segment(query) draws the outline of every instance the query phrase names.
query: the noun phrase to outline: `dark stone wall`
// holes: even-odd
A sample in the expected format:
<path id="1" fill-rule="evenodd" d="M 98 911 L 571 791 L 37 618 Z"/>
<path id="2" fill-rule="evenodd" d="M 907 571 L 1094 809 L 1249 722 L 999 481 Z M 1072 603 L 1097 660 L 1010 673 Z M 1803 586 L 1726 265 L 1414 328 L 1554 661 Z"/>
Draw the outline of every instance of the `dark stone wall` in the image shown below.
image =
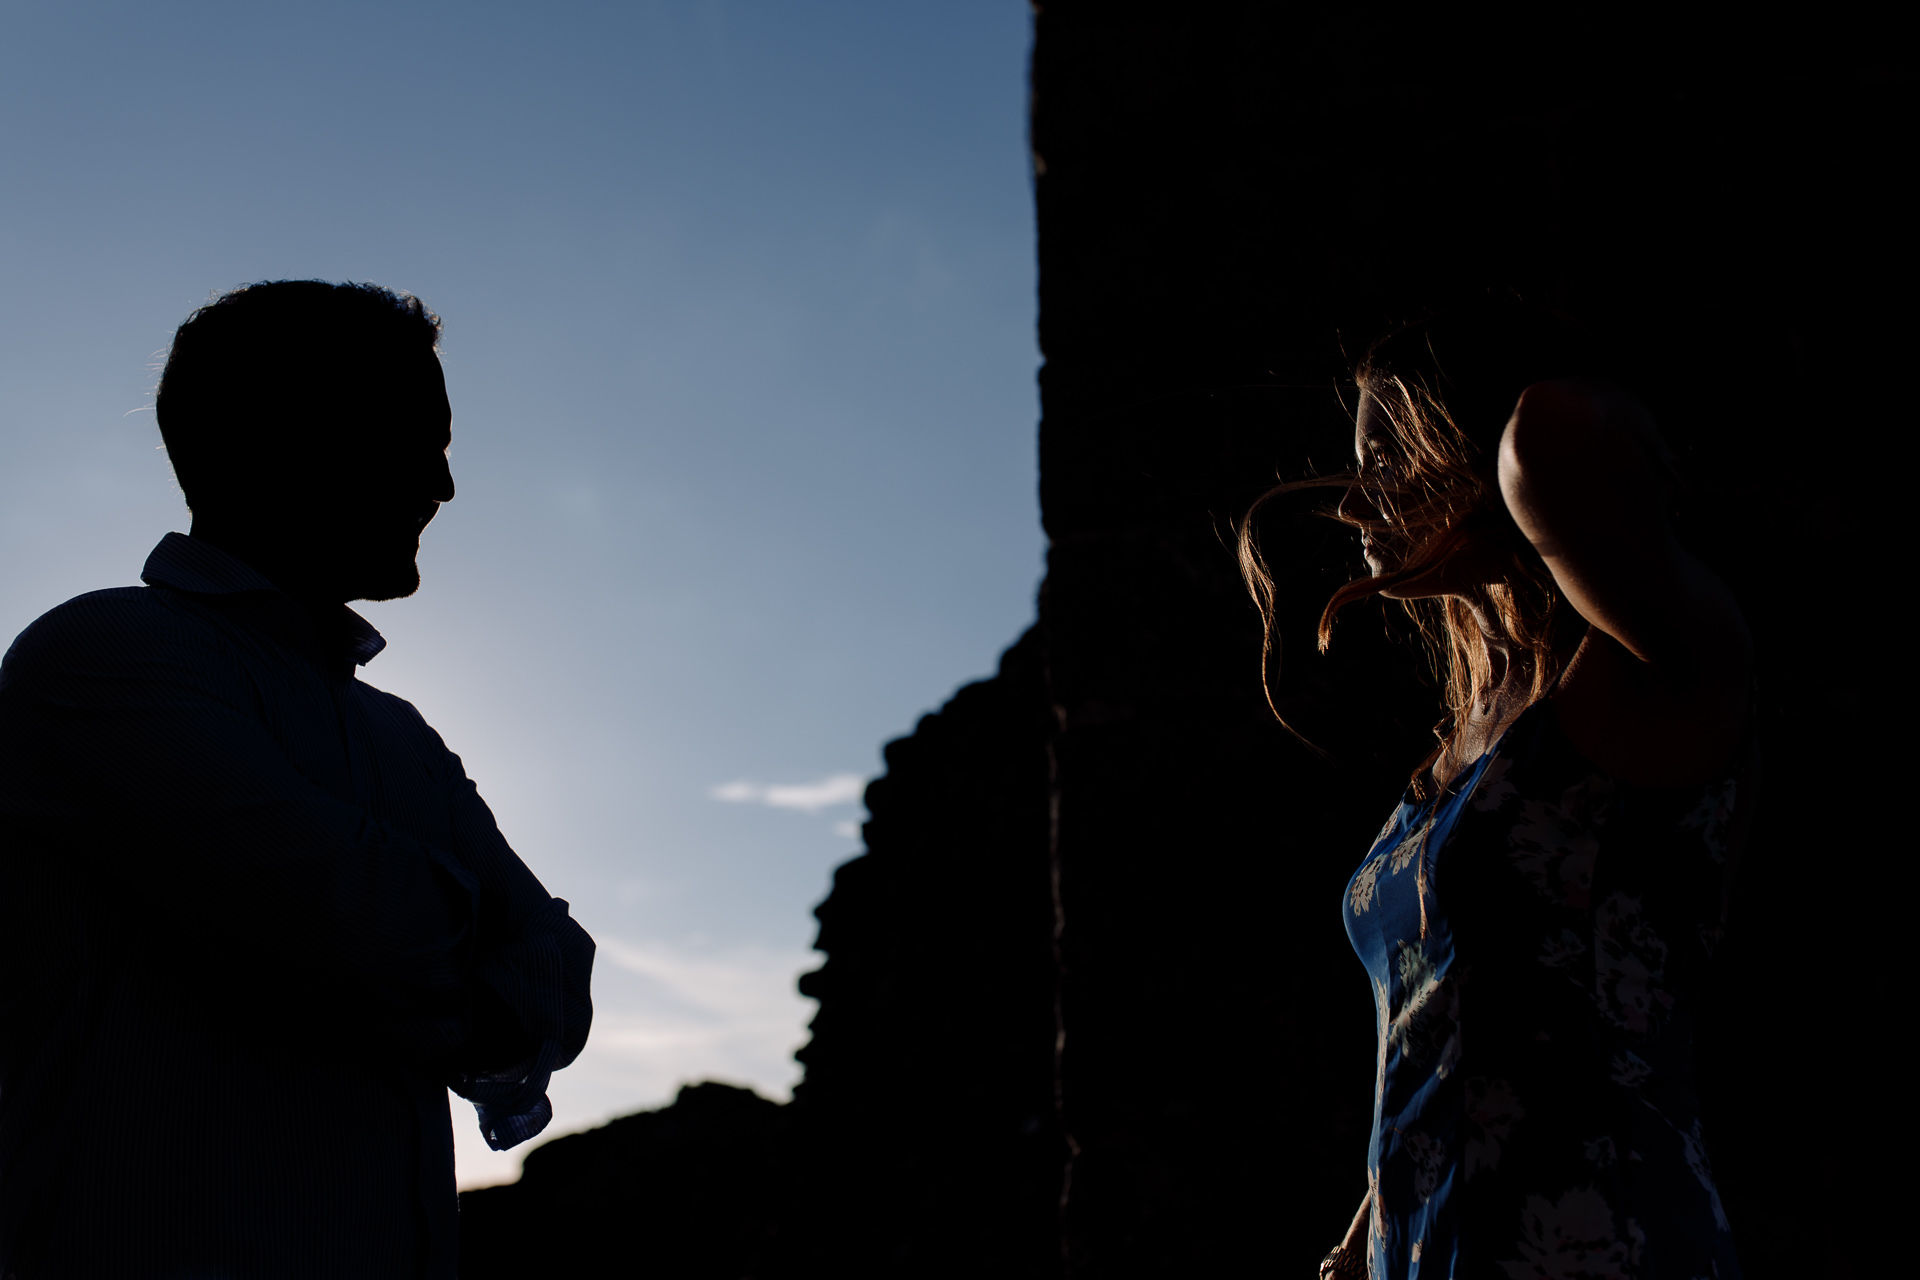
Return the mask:
<path id="1" fill-rule="evenodd" d="M 670 1277 L 680 1280 L 736 1280 L 756 1274 L 776 1242 L 773 1207 L 781 1201 L 779 1158 L 787 1118 L 782 1107 L 745 1089 L 707 1082 L 682 1088 L 672 1106 L 616 1119 L 599 1129 L 561 1137 L 528 1154 L 520 1183 L 464 1193 L 461 1197 L 460 1275 L 491 1280 Z"/>
<path id="2" fill-rule="evenodd" d="M 1361 1196 L 1374 1047 L 1372 1000 L 1338 919 L 1339 890 L 1429 739 L 1436 695 L 1379 610 L 1354 609 L 1325 657 L 1309 641 L 1320 603 L 1358 565 L 1351 537 L 1300 507 L 1275 513 L 1265 532 L 1283 592 L 1282 707 L 1322 755 L 1276 726 L 1260 695 L 1258 623 L 1233 569 L 1229 524 L 1276 475 L 1342 466 L 1351 431 L 1336 389 L 1352 355 L 1389 323 L 1493 289 L 1514 289 L 1614 334 L 1688 473 L 1683 533 L 1737 588 L 1758 637 L 1768 783 L 1701 1049 L 1710 1144 L 1750 1277 L 1876 1274 L 1894 1189 L 1885 1121 L 1894 966 L 1908 892 L 1892 731 L 1911 711 L 1896 661 L 1893 515 L 1904 499 L 1907 272 L 1895 221 L 1910 77 L 1890 28 L 1814 12 L 1720 18 L 1653 8 L 1562 4 L 1464 18 L 1450 6 L 1052 0 L 1037 9 L 1032 134 L 1040 231 L 1041 499 L 1052 550 L 1036 628 L 1009 651 L 997 678 L 970 687 L 887 751 L 888 773 L 871 787 L 867 853 L 843 867 L 819 913 L 825 964 L 803 987 L 822 1002 L 796 1102 L 744 1137 L 737 1112 L 675 1105 L 726 1159 L 595 1139 L 608 1192 L 557 1194 L 564 1139 L 532 1159 L 521 1187 L 466 1197 L 472 1239 L 537 1202 L 548 1230 L 590 1212 L 650 1224 L 603 1271 L 697 1276 L 687 1186 L 724 1199 L 751 1248 L 712 1244 L 738 1275 L 1144 1277 L 1310 1274 Z M 621 1171 L 635 1160 L 708 1170 L 690 1181 Z"/>
<path id="3" fill-rule="evenodd" d="M 1731 18 L 1618 6 L 1541 6 L 1467 17 L 1458 5 L 1047 3 L 1039 9 L 1033 77 L 1043 352 L 1042 499 L 1053 550 L 1040 615 L 1055 706 L 1065 923 L 1065 1123 L 1078 1145 L 1065 1224 L 1070 1275 L 1222 1275 L 1241 1268 L 1307 1273 L 1358 1203 L 1372 1043 L 1370 1000 L 1337 923 L 1336 894 L 1423 745 L 1436 702 L 1364 609 L 1343 620 L 1330 655 L 1312 654 L 1309 620 L 1354 552 L 1296 517 L 1268 530 L 1287 598 L 1283 705 L 1331 757 L 1320 761 L 1274 730 L 1258 700 L 1256 629 L 1220 535 L 1275 473 L 1338 465 L 1349 428 L 1331 389 L 1357 351 L 1392 322 L 1496 289 L 1515 289 L 1607 333 L 1685 459 L 1685 536 L 1737 586 L 1762 646 L 1761 716 L 1772 772 L 1702 1053 L 1712 1146 L 1751 1275 L 1866 1272 L 1875 1234 L 1849 1228 L 1885 1166 L 1866 1116 L 1840 1102 L 1874 1087 L 1877 1027 L 1892 1004 L 1893 931 L 1860 924 L 1856 874 L 1840 850 L 1866 850 L 1897 754 L 1866 709 L 1893 682 L 1892 601 L 1876 593 L 1868 546 L 1891 546 L 1890 509 L 1829 469 L 1891 447 L 1907 358 L 1896 269 L 1895 127 L 1910 81 L 1886 51 L 1892 32 L 1810 14 Z M 1859 376 L 1884 355 L 1901 374 Z"/>
<path id="4" fill-rule="evenodd" d="M 1052 1095 L 1053 923 L 1047 859 L 1047 704 L 1039 638 L 1031 632 L 1004 654 L 996 678 L 969 686 L 885 751 L 886 773 L 868 787 L 867 853 L 837 869 L 831 894 L 817 909 L 824 966 L 801 979 L 801 991 L 820 1000 L 792 1109 L 796 1132 L 781 1274 L 815 1276 L 1016 1277 L 1052 1275 L 1060 1158 Z"/>

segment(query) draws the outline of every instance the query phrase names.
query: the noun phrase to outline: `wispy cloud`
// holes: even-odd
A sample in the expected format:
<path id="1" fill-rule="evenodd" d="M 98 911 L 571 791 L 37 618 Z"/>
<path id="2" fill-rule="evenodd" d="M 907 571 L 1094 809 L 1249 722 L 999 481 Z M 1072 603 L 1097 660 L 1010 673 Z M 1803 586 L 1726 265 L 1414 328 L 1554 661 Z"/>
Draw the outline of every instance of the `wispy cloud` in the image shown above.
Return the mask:
<path id="1" fill-rule="evenodd" d="M 599 957 L 608 962 L 596 979 L 601 985 L 590 1047 L 599 1072 L 625 1080 L 634 1099 L 667 1100 L 677 1084 L 699 1079 L 719 1079 L 756 1088 L 766 1096 L 784 1100 L 800 1073 L 791 1055 L 807 1038 L 807 1025 L 817 1006 L 797 992 L 798 976 L 820 964 L 818 952 L 753 946 L 700 946 L 603 937 L 596 939 Z"/>
<path id="2" fill-rule="evenodd" d="M 853 773 L 841 773 L 810 783 L 765 785 L 742 780 L 713 786 L 709 791 L 711 798 L 732 803 L 752 803 L 815 814 L 826 808 L 858 802 L 863 795 L 867 779 Z"/>

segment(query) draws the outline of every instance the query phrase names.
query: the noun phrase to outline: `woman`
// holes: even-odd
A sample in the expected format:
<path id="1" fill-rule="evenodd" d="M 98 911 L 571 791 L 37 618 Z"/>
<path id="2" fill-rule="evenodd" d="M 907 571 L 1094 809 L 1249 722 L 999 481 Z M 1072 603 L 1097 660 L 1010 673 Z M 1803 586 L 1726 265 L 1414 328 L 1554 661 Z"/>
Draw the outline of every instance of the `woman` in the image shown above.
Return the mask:
<path id="1" fill-rule="evenodd" d="M 1701 979 L 1724 919 L 1726 884 L 1758 774 L 1749 724 L 1752 642 L 1727 586 L 1677 543 L 1666 519 L 1669 459 L 1646 411 L 1620 388 L 1580 377 L 1598 367 L 1556 322 L 1515 307 L 1402 330 L 1376 346 L 1360 366 L 1354 471 L 1336 515 L 1359 530 L 1370 575 L 1336 592 L 1321 620 L 1321 647 L 1341 606 L 1373 594 L 1404 602 L 1436 649 L 1449 703 L 1440 739 L 1347 888 L 1342 908 L 1350 938 L 1374 982 L 1380 1034 L 1368 1194 L 1346 1237 L 1321 1266 L 1323 1277 L 1738 1276 L 1728 1227 L 1704 1152 L 1692 1077 L 1691 1030 Z M 1251 518 L 1241 526 L 1242 567 L 1272 629 L 1272 585 L 1252 541 Z"/>

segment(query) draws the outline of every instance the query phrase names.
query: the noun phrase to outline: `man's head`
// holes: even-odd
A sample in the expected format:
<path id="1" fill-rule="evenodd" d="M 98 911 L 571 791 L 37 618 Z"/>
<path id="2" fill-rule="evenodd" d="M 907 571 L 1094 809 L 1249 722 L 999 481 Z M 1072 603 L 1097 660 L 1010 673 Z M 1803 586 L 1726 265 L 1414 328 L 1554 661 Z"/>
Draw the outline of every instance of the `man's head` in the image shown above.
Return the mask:
<path id="1" fill-rule="evenodd" d="M 416 299 L 372 285 L 277 280 L 234 289 L 195 311 L 178 329 L 160 383 L 155 411 L 172 465 L 195 519 L 195 531 L 247 557 L 283 587 L 341 599 L 385 599 L 412 594 L 419 582 L 415 561 L 420 531 L 455 490 L 446 461 L 451 415 L 436 351 L 440 321 Z"/>

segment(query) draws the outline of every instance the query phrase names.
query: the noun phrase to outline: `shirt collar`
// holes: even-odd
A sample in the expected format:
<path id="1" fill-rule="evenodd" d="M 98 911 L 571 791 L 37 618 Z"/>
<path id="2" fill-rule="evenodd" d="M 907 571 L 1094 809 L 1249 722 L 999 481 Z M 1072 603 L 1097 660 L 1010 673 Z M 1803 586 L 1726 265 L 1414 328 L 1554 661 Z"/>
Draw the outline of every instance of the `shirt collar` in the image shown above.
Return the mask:
<path id="1" fill-rule="evenodd" d="M 151 552 L 140 575 L 146 583 L 198 595 L 230 595 L 249 592 L 270 592 L 287 599 L 272 582 L 250 566 L 209 543 L 175 532 L 169 532 Z M 343 605 L 347 620 L 343 632 L 346 655 L 359 665 L 366 665 L 387 646 L 384 637 L 360 615 Z"/>

